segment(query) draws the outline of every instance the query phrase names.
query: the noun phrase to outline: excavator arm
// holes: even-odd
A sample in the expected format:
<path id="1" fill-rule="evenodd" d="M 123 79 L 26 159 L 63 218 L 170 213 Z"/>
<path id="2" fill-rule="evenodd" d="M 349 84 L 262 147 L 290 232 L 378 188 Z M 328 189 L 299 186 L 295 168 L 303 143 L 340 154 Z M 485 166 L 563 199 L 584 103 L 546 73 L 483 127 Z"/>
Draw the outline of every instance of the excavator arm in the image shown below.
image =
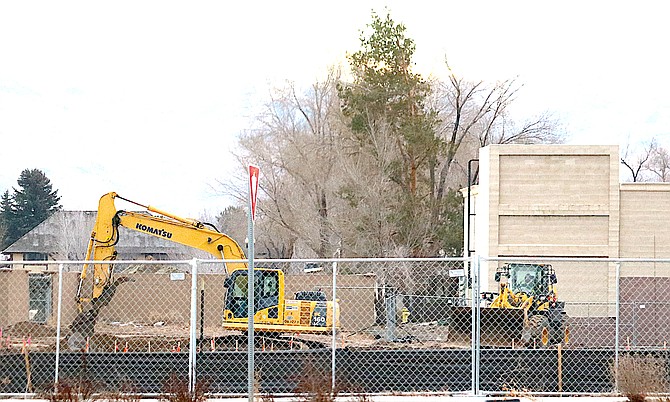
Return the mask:
<path id="1" fill-rule="evenodd" d="M 111 191 L 100 198 L 96 221 L 87 247 L 86 260 L 91 262 L 83 265 L 76 297 L 79 313 L 71 325 L 72 333 L 78 333 L 79 342 L 92 334 L 94 325 L 100 308 L 108 304 L 118 284 L 128 280 L 127 278 L 114 279 L 114 267 L 113 262 L 116 258 L 116 246 L 119 240 L 119 226 L 205 251 L 224 262 L 228 273 L 247 268 L 246 262 L 230 260 L 242 260 L 246 258 L 242 249 L 233 239 L 218 231 L 212 226 L 193 219 L 179 217 L 151 206 L 147 206 L 124 198 Z M 134 212 L 118 210 L 115 205 L 115 199 L 121 199 L 144 209 L 146 211 Z M 93 270 L 93 289 L 90 297 L 83 297 L 82 292 L 83 284 L 91 269 Z M 90 303 L 90 308 L 85 310 L 85 303 Z"/>
<path id="2" fill-rule="evenodd" d="M 112 261 L 116 259 L 116 252 L 115 247 L 119 239 L 119 227 L 123 227 L 157 237 L 205 251 L 217 258 L 224 260 L 242 260 L 246 258 L 242 249 L 233 239 L 213 228 L 209 230 L 204 223 L 193 219 L 179 217 L 151 206 L 147 206 L 124 198 L 111 191 L 100 198 L 96 222 L 90 238 L 87 250 L 87 261 L 109 261 L 109 263 L 99 263 L 85 264 L 82 270 L 77 296 L 80 312 L 83 310 L 82 302 L 94 300 L 100 297 L 106 287 L 113 282 L 113 265 Z M 144 212 L 131 212 L 116 209 L 115 202 L 117 198 L 128 202 L 143 208 L 147 211 L 162 215 L 157 216 Z M 82 298 L 81 294 L 83 282 L 86 278 L 92 264 L 94 281 L 91 299 Z M 228 273 L 241 269 L 246 269 L 246 262 L 226 262 L 226 268 Z"/>

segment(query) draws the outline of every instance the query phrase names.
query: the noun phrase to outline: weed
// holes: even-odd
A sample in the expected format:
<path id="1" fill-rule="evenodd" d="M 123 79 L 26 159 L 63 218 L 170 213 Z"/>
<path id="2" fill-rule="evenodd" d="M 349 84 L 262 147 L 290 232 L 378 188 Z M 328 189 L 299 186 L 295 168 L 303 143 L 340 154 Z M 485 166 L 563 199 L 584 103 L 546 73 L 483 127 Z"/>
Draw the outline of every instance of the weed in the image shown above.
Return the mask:
<path id="1" fill-rule="evenodd" d="M 502 391 L 508 396 L 514 398 L 518 398 L 523 397 L 530 398 L 531 394 L 530 390 L 524 389 L 520 389 L 516 387 L 507 385 L 508 384 L 504 384 L 502 387 Z"/>
<path id="2" fill-rule="evenodd" d="M 40 393 L 41 397 L 51 402 L 88 402 L 96 400 L 95 392 L 96 386 L 92 381 L 80 378 L 80 379 L 74 381 L 70 379 L 60 380 L 57 386 L 44 392 Z"/>
<path id="3" fill-rule="evenodd" d="M 612 366 L 612 374 L 618 386 L 618 391 L 632 402 L 643 402 L 647 396 L 659 393 L 667 392 L 668 388 L 667 373 L 667 368 L 664 360 L 652 356 L 640 354 L 619 356 L 618 367 Z"/>
<path id="4" fill-rule="evenodd" d="M 207 398 L 206 393 L 208 387 L 205 381 L 197 381 L 193 393 L 189 388 L 189 380 L 178 377 L 175 373 L 172 373 L 163 386 L 163 391 L 159 398 L 161 401 L 174 402 L 205 402 Z"/>
<path id="5" fill-rule="evenodd" d="M 259 402 L 275 402 L 275 399 L 273 395 L 269 393 L 263 393 L 265 394 L 261 394 L 258 398 Z"/>
<path id="6" fill-rule="evenodd" d="M 301 395 L 300 401 L 305 402 L 334 402 L 338 392 L 332 387 L 330 370 L 319 369 L 312 361 L 307 361 L 301 374 L 298 379 L 296 390 L 296 394 Z"/>
<path id="7" fill-rule="evenodd" d="M 261 402 L 274 402 L 275 400 L 274 396 L 269 392 L 262 392 L 261 383 L 262 378 L 260 369 L 257 369 L 254 375 L 254 387 L 253 391 L 255 396 L 258 395 L 257 400 Z"/>
<path id="8" fill-rule="evenodd" d="M 121 382 L 119 390 L 107 392 L 102 394 L 100 399 L 110 402 L 140 402 L 142 396 L 138 389 L 132 384 L 128 382 Z"/>
<path id="9" fill-rule="evenodd" d="M 372 399 L 368 396 L 364 394 L 355 394 L 357 395 L 352 395 L 352 397 L 351 402 L 372 402 Z"/>

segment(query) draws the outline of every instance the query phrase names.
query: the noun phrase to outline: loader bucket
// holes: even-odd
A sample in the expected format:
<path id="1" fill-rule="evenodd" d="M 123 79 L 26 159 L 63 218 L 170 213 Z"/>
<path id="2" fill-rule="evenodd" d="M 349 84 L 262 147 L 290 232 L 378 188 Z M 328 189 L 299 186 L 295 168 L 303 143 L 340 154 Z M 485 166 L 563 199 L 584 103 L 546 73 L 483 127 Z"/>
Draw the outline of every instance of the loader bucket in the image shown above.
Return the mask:
<path id="1" fill-rule="evenodd" d="M 485 307 L 480 307 L 480 317 L 481 321 L 480 332 L 480 338 L 482 346 L 499 346 L 508 347 L 517 346 L 522 344 L 522 336 L 524 328 L 524 311 L 519 309 L 504 309 Z M 449 341 L 458 344 L 470 344 L 472 337 L 472 319 L 473 309 L 470 307 L 457 307 L 455 306 L 450 309 L 449 320 Z"/>

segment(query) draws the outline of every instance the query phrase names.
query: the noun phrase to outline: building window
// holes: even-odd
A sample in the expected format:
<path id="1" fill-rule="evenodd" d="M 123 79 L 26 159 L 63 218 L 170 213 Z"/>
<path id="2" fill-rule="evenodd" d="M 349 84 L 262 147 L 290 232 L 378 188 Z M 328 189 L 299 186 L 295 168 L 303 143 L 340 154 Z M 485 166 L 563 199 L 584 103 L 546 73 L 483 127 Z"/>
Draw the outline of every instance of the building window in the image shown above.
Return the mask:
<path id="1" fill-rule="evenodd" d="M 29 274 L 28 282 L 29 288 L 29 310 L 28 315 L 29 321 L 39 323 L 46 323 L 51 316 L 52 294 L 52 279 L 51 275 L 45 274 Z"/>
<path id="2" fill-rule="evenodd" d="M 24 253 L 24 261 L 47 261 L 47 254 L 45 253 L 31 252 L 26 252 L 28 253 Z"/>

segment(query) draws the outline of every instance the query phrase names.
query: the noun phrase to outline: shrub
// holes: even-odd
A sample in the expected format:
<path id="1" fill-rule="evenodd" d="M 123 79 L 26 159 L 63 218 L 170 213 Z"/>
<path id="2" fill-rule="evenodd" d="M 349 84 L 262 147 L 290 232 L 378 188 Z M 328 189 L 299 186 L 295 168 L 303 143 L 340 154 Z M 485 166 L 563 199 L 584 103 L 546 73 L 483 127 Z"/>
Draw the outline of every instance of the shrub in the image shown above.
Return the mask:
<path id="1" fill-rule="evenodd" d="M 625 396 L 632 402 L 643 402 L 647 396 L 655 394 L 667 392 L 668 388 L 667 371 L 666 363 L 663 359 L 649 355 L 637 354 L 625 355 L 619 357 L 618 368 L 612 366 L 612 373 L 616 381 L 618 392 Z"/>

